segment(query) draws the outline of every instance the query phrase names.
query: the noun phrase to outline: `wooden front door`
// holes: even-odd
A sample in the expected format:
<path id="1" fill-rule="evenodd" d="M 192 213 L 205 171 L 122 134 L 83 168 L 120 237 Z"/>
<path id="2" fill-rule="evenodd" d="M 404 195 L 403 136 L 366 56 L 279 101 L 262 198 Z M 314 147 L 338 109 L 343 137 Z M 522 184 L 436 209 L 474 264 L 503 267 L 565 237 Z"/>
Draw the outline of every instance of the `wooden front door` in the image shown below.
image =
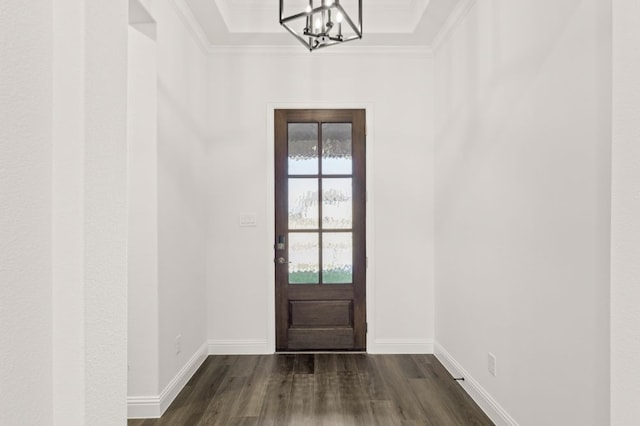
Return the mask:
<path id="1" fill-rule="evenodd" d="M 275 214 L 276 350 L 281 351 L 306 350 L 366 350 L 366 319 L 365 292 L 366 288 L 365 211 L 366 198 L 365 151 L 365 110 L 275 110 Z"/>

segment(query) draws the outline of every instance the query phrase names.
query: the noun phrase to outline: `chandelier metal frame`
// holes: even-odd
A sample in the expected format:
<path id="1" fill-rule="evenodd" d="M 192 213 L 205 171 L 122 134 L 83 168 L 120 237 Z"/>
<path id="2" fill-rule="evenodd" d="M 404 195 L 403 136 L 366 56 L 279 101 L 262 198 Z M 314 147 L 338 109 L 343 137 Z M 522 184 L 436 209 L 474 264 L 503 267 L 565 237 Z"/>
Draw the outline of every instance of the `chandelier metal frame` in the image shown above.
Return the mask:
<path id="1" fill-rule="evenodd" d="M 284 0 L 280 0 L 280 24 L 285 28 L 310 51 L 362 38 L 362 0 L 358 0 L 358 11 L 357 24 L 352 20 L 341 5 L 339 0 L 320 0 L 320 6 L 314 7 L 314 0 L 310 0 L 306 10 L 286 17 L 284 15 Z M 347 37 L 343 36 L 342 29 L 344 23 L 354 32 Z M 297 21 L 302 22 L 304 26 L 301 32 L 296 31 L 291 24 Z"/>

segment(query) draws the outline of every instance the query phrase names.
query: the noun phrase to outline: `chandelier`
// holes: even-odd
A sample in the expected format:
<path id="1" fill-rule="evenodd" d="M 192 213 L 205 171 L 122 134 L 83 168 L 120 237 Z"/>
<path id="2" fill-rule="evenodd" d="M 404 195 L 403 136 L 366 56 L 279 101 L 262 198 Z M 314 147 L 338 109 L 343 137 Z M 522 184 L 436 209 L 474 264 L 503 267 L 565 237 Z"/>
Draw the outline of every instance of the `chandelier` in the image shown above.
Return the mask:
<path id="1" fill-rule="evenodd" d="M 307 5 L 301 10 L 304 5 L 298 0 L 280 0 L 280 24 L 285 28 L 310 51 L 344 42 L 362 38 L 362 0 L 353 0 L 352 4 L 357 2 L 357 24 L 350 18 L 339 0 L 315 0 L 320 4 L 314 6 L 314 0 L 309 0 Z M 289 3 L 299 7 L 299 9 L 290 11 Z"/>

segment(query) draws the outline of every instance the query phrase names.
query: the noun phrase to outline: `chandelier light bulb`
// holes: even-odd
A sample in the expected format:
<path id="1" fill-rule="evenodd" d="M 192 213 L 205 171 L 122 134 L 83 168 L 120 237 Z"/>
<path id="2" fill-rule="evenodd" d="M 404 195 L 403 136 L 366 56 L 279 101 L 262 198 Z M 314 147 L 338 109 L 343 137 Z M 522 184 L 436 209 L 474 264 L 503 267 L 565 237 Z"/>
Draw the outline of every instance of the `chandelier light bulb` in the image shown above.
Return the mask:
<path id="1" fill-rule="evenodd" d="M 336 20 L 339 24 L 340 23 L 343 21 L 343 16 L 339 11 L 336 16 Z"/>
<path id="2" fill-rule="evenodd" d="M 321 30 L 322 24 L 322 20 L 319 18 L 317 18 L 315 22 L 315 28 L 319 30 L 320 28 Z"/>
<path id="3" fill-rule="evenodd" d="M 310 13 L 312 10 L 311 6 L 309 5 L 307 5 L 305 11 L 306 13 Z"/>

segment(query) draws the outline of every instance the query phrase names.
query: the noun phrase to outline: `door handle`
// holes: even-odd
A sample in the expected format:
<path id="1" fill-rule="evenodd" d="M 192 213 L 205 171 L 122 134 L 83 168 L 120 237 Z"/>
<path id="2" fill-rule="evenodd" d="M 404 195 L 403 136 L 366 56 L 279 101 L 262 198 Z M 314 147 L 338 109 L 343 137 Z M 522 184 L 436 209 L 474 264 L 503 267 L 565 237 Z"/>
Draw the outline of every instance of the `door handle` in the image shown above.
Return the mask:
<path id="1" fill-rule="evenodd" d="M 285 258 L 284 257 L 280 257 L 276 259 L 276 262 L 279 264 L 288 264 L 292 262 L 287 262 Z"/>

